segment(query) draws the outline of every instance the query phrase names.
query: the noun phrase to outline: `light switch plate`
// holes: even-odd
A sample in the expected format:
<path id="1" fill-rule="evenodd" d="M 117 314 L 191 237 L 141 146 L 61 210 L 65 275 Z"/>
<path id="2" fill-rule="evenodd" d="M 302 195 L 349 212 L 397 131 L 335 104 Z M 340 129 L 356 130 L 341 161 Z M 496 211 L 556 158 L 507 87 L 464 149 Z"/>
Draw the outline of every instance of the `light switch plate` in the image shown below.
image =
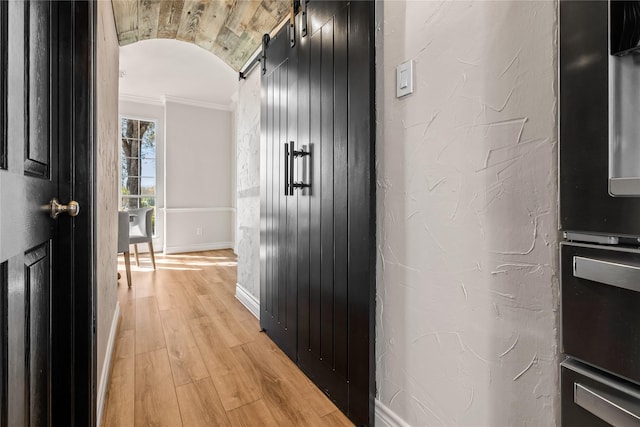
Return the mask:
<path id="1" fill-rule="evenodd" d="M 396 77 L 397 97 L 399 98 L 407 95 L 413 93 L 413 62 L 414 61 L 410 60 L 398 66 L 396 70 Z"/>

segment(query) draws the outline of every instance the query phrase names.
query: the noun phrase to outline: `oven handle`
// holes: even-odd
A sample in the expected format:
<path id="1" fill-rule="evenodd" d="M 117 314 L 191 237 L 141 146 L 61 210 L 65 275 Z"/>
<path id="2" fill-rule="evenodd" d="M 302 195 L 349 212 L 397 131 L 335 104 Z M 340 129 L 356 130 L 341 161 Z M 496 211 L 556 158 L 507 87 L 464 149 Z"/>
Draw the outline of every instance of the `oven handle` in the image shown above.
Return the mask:
<path id="1" fill-rule="evenodd" d="M 573 256 L 573 277 L 585 279 L 636 292 L 640 292 L 640 267 L 635 266 L 588 258 L 577 256 Z"/>
<path id="2" fill-rule="evenodd" d="M 592 389 L 580 383 L 574 383 L 574 402 L 579 406 L 613 426 L 637 426 L 640 421 L 639 415 L 624 407 L 625 403 L 606 393 Z"/>

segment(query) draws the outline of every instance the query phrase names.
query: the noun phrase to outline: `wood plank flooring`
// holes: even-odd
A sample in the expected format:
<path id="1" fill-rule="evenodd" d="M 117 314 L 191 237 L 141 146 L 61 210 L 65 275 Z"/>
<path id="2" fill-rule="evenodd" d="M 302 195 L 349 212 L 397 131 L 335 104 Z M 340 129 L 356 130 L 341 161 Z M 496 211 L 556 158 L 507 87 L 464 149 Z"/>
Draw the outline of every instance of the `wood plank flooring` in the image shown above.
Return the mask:
<path id="1" fill-rule="evenodd" d="M 186 254 L 157 256 L 157 271 L 153 271 L 148 255 L 141 256 L 141 267 L 132 266 L 132 289 L 127 288 L 126 279 L 119 281 L 119 300 L 122 314 L 114 351 L 102 426 L 107 427 L 148 426 L 252 426 L 349 426 L 353 425 L 266 335 L 259 331 L 259 321 L 235 299 L 236 258 L 230 249 Z M 120 256 L 119 268 L 124 278 L 124 259 Z"/>

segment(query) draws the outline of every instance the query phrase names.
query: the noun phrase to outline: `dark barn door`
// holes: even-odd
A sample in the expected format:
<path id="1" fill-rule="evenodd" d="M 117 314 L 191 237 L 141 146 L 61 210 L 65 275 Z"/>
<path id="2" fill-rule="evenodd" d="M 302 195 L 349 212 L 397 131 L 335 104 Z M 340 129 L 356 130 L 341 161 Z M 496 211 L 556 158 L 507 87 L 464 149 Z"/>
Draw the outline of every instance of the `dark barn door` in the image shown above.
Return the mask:
<path id="1" fill-rule="evenodd" d="M 297 298 L 295 253 L 297 236 L 296 196 L 290 194 L 290 141 L 296 141 L 296 123 L 297 79 L 295 51 L 290 51 L 287 33 L 282 31 L 271 41 L 267 63 L 267 72 L 262 79 L 263 100 L 261 121 L 263 142 L 261 146 L 261 184 L 263 193 L 261 200 L 261 225 L 263 234 L 261 248 L 263 261 L 261 269 L 262 281 L 261 295 L 262 307 L 261 325 L 290 358 L 295 359 L 296 351 Z"/>
<path id="2" fill-rule="evenodd" d="M 291 48 L 288 28 L 283 29 L 270 43 L 266 53 L 266 72 L 263 78 L 263 171 L 262 216 L 264 232 L 261 313 L 261 326 L 329 397 L 358 425 L 373 425 L 374 373 L 375 219 L 374 174 L 373 91 L 372 4 L 366 1 L 348 2 L 309 1 L 307 5 L 306 28 L 302 12 L 296 18 L 296 44 Z"/>
<path id="3" fill-rule="evenodd" d="M 80 214 L 85 216 L 79 223 L 64 213 L 56 220 L 51 218 L 49 208 L 54 197 L 65 203 L 87 190 L 88 186 L 74 195 L 74 178 L 87 180 L 91 170 L 89 161 L 91 96 L 89 88 L 91 65 L 89 45 L 90 9 L 87 4 L 79 6 L 71 2 L 22 1 L 1 1 L 0 6 L 0 47 L 2 65 L 0 69 L 0 356 L 0 426 L 90 425 L 93 411 L 91 335 L 91 283 L 76 267 L 91 268 L 89 263 L 74 264 L 74 248 L 89 253 L 90 209 Z M 85 290 L 75 293 L 74 281 L 82 284 Z M 84 42 L 74 45 L 74 35 L 84 38 Z M 75 311 L 74 303 L 86 306 L 80 313 Z M 73 78 L 81 71 L 85 78 L 80 82 Z M 84 52 L 84 61 L 78 59 L 79 52 Z M 75 102 L 72 95 L 85 98 Z M 74 144 L 86 147 L 74 150 Z M 83 136 L 77 129 L 86 129 Z M 84 24 L 76 25 L 83 18 Z"/>

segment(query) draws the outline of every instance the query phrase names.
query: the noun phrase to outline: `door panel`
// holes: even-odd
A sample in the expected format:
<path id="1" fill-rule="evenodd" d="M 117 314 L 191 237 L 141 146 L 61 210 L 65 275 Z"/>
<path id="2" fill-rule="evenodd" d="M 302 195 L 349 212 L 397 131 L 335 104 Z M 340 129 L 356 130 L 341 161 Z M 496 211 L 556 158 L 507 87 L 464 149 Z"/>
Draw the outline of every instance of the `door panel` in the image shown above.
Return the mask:
<path id="1" fill-rule="evenodd" d="M 51 285 L 50 244 L 48 242 L 25 253 L 25 292 L 27 297 L 25 302 L 26 322 L 25 334 L 28 345 L 27 350 L 27 364 L 26 369 L 29 392 L 29 424 L 36 426 L 48 425 L 50 418 L 51 411 L 50 388 L 50 351 L 51 347 L 50 336 L 50 293 Z"/>
<path id="2" fill-rule="evenodd" d="M 50 47 L 44 50 L 42 46 L 48 46 L 51 39 L 50 28 L 51 13 L 49 3 L 45 1 L 37 1 L 25 4 L 28 26 L 25 30 L 25 40 L 28 40 L 24 54 L 28 61 L 24 64 L 28 83 L 25 87 L 27 103 L 25 114 L 27 121 L 27 132 L 25 140 L 25 162 L 24 169 L 26 174 L 47 178 L 49 177 L 50 131 L 49 111 L 50 107 Z"/>
<path id="3" fill-rule="evenodd" d="M 52 46 L 55 39 L 52 32 L 54 20 L 51 3 L 38 1 L 33 3 L 23 2 L 2 2 L 7 15 L 6 26 L 8 37 L 3 38 L 1 51 L 7 53 L 1 78 L 9 80 L 5 90 L 7 104 L 5 127 L 0 135 L 7 135 L 3 156 L 5 169 L 0 171 L 0 263 L 4 266 L 0 270 L 0 315 L 2 387 L 11 393 L 2 393 L 2 417 L 7 421 L 3 425 L 21 425 L 42 426 L 51 425 L 51 361 L 52 345 L 51 340 L 52 320 L 51 316 L 52 262 L 51 243 L 56 230 L 52 221 L 42 209 L 58 191 L 58 138 L 52 138 L 52 85 L 58 75 L 51 61 L 56 51 Z"/>
<path id="4" fill-rule="evenodd" d="M 297 201 L 295 197 L 284 195 L 288 183 L 285 179 L 285 164 L 289 161 L 288 144 L 290 140 L 295 140 L 296 119 L 296 80 L 294 75 L 296 62 L 295 57 L 289 54 L 285 34 L 274 37 L 267 61 L 268 72 L 263 78 L 263 141 L 262 148 L 263 160 L 262 181 L 263 195 L 261 204 L 263 225 L 262 236 L 264 255 L 261 268 L 264 286 L 261 287 L 261 325 L 290 358 L 296 359 L 297 306 L 296 265 L 294 253 L 297 239 L 296 232 L 296 221 Z"/>
<path id="5" fill-rule="evenodd" d="M 272 39 L 267 50 L 266 73 L 263 77 L 262 134 L 262 245 L 261 324 L 268 334 L 339 407 L 358 425 L 373 425 L 374 378 L 375 240 L 373 177 L 374 145 L 372 125 L 373 53 L 371 46 L 372 11 L 370 2 L 334 2 L 314 1 L 307 4 L 309 31 L 304 39 L 298 30 L 295 47 L 290 47 L 287 26 Z M 285 167 L 288 161 L 294 164 L 293 180 L 310 184 L 310 188 L 297 188 L 286 196 Z M 311 155 L 288 156 L 285 143 L 293 141 L 296 150 L 306 149 Z M 296 26 L 300 29 L 302 16 L 298 14 Z"/>

